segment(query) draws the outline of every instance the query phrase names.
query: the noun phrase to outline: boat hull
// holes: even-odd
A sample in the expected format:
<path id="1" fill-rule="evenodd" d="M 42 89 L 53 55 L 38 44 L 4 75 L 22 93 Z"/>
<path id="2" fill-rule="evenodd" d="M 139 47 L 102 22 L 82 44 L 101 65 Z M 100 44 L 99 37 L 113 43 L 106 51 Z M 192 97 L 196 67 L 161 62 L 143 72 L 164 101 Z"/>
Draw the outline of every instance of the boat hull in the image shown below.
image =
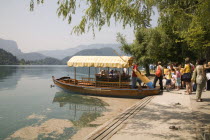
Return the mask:
<path id="1" fill-rule="evenodd" d="M 116 88 L 110 87 L 112 88 L 107 87 L 103 87 L 87 86 L 72 84 L 63 82 L 62 80 L 56 79 L 53 76 L 53 81 L 55 85 L 65 90 L 75 92 L 82 94 L 92 95 L 99 96 L 103 96 L 120 97 L 137 98 L 141 98 L 147 96 L 156 95 L 160 93 L 160 90 L 158 89 L 150 89 L 144 88 L 140 90 L 140 89 L 121 88 Z"/>

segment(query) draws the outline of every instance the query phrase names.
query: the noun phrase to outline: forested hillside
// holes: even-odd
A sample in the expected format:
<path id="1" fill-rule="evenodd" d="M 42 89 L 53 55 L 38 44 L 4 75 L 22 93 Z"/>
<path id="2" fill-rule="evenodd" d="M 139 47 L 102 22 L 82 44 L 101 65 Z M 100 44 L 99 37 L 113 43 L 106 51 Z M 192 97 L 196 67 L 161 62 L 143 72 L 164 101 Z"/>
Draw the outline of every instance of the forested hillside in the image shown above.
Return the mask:
<path id="1" fill-rule="evenodd" d="M 18 63 L 18 59 L 10 53 L 2 49 L 0 49 L 0 65 L 17 65 Z"/>
<path id="2" fill-rule="evenodd" d="M 59 60 L 54 58 L 48 57 L 47 58 L 40 60 L 34 61 L 30 61 L 30 64 L 33 65 L 62 65 L 62 62 Z"/>

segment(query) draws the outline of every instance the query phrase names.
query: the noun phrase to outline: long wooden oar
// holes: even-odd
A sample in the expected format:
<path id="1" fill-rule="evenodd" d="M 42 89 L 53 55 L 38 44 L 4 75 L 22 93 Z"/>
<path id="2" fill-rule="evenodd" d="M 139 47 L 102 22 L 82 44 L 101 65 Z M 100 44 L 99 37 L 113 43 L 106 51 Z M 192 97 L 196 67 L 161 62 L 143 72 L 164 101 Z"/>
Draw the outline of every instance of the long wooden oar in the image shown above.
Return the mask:
<path id="1" fill-rule="evenodd" d="M 150 88 L 155 88 L 153 86 L 153 82 L 152 82 L 143 74 L 139 71 L 135 70 L 134 71 L 135 73 L 139 79 L 143 82 Z M 115 53 L 125 62 L 126 62 L 118 53 L 114 50 Z"/>
<path id="2" fill-rule="evenodd" d="M 118 55 L 124 62 L 126 62 L 116 51 L 115 49 L 114 52 L 114 53 Z"/>

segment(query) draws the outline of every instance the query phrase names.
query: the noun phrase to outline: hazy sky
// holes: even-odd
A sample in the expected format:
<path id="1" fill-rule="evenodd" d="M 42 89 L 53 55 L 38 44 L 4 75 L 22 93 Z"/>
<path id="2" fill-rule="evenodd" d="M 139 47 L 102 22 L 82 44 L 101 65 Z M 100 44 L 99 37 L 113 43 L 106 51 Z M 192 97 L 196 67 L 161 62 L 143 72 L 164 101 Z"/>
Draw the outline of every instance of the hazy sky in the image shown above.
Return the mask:
<path id="1" fill-rule="evenodd" d="M 128 42 L 132 42 L 134 39 L 133 29 L 128 27 L 124 30 L 120 24 L 115 25 L 113 21 L 112 27 L 104 27 L 100 32 L 96 30 L 95 38 L 93 38 L 92 32 L 88 32 L 83 35 L 78 36 L 74 34 L 71 34 L 71 31 L 74 26 L 78 24 L 82 13 L 78 13 L 74 19 L 73 17 L 73 24 L 69 25 L 67 21 L 63 21 L 62 18 L 58 18 L 56 13 L 57 7 L 57 3 L 56 5 L 57 0 L 45 0 L 45 3 L 42 5 L 36 6 L 34 11 L 30 13 L 29 8 L 30 0 L 0 0 L 0 38 L 8 40 L 13 40 L 17 42 L 19 48 L 23 52 L 31 52 L 43 50 L 47 50 L 64 49 L 71 48 L 75 47 L 79 45 L 84 45 L 100 43 L 106 44 L 109 43 L 117 43 L 116 36 L 117 32 L 120 32 L 125 35 Z M 156 24 L 156 17 L 154 17 L 153 26 L 157 25 Z"/>

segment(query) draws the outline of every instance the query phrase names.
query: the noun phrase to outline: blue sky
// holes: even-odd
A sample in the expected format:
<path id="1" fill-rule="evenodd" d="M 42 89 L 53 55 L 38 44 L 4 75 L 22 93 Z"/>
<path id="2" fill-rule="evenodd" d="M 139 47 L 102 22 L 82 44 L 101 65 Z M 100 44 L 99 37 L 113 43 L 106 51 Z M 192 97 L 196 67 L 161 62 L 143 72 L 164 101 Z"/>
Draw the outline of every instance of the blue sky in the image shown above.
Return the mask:
<path id="1" fill-rule="evenodd" d="M 45 0 L 45 3 L 42 5 L 36 6 L 34 11 L 30 13 L 29 8 L 30 0 L 0 0 L 0 38 L 8 40 L 13 40 L 17 42 L 19 48 L 24 52 L 31 52 L 43 50 L 51 50 L 72 48 L 80 45 L 84 45 L 100 43 L 106 44 L 109 43 L 117 43 L 116 38 L 116 33 L 120 32 L 125 35 L 128 42 L 132 42 L 134 39 L 133 28 L 127 27 L 124 30 L 120 24 L 115 25 L 113 21 L 111 27 L 104 27 L 100 32 L 96 30 L 94 39 L 92 32 L 89 32 L 78 36 L 74 34 L 71 34 L 71 31 L 74 26 L 78 24 L 81 16 L 81 9 L 79 12 L 73 19 L 72 24 L 68 25 L 67 21 L 63 21 L 62 18 L 58 18 L 56 13 L 57 7 L 56 0 Z M 152 25 L 155 26 L 157 17 L 153 17 L 154 19 Z"/>

